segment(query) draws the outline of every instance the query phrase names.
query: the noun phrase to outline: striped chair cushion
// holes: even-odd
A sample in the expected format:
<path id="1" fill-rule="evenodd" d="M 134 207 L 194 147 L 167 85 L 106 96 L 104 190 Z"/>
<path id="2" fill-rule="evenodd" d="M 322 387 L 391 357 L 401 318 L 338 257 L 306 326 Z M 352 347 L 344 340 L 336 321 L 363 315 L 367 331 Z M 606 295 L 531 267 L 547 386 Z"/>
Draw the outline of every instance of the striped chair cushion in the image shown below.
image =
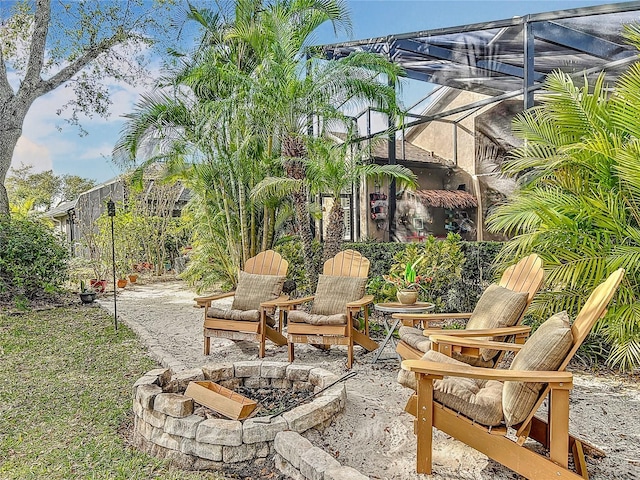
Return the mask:
<path id="1" fill-rule="evenodd" d="M 313 325 L 346 325 L 347 321 L 347 315 L 344 313 L 339 313 L 331 315 L 321 315 L 308 313 L 300 310 L 294 310 L 288 313 L 287 318 L 289 322 L 300 323 L 305 323 Z"/>
<path id="2" fill-rule="evenodd" d="M 492 380 L 488 381 L 459 377 L 444 377 L 443 380 L 434 380 L 434 399 L 443 405 L 470 418 L 483 425 L 494 426 L 501 424 L 503 418 L 502 405 L 502 392 L 503 386 L 502 382 Z M 435 362 L 462 365 L 467 365 L 438 352 L 429 351 L 420 359 Z M 398 375 L 398 382 L 409 388 L 416 389 L 416 374 L 402 370 Z"/>
<path id="3" fill-rule="evenodd" d="M 238 284 L 235 293 L 231 310 L 259 310 L 261 303 L 278 298 L 282 290 L 285 276 L 252 274 L 242 271 L 239 272 Z"/>
<path id="4" fill-rule="evenodd" d="M 520 293 L 505 288 L 495 284 L 491 284 L 485 291 L 479 300 L 467 324 L 466 329 L 482 329 L 506 327 L 515 325 L 525 308 L 528 294 L 525 292 Z M 485 348 L 480 350 L 480 354 L 485 361 L 490 361 L 500 352 Z M 499 342 L 503 337 L 493 339 Z"/>
<path id="5" fill-rule="evenodd" d="M 510 370 L 538 371 L 556 371 L 573 345 L 573 338 L 567 313 L 563 311 L 552 316 L 537 329 L 514 358 Z M 508 426 L 522 422 L 530 413 L 544 384 L 540 383 L 512 382 L 505 382 L 502 398 L 505 419 Z"/>
<path id="6" fill-rule="evenodd" d="M 321 274 L 319 277 L 314 299 L 310 314 L 330 316 L 339 313 L 346 313 L 346 304 L 353 301 L 359 300 L 363 297 L 367 279 L 366 277 L 353 277 L 326 275 Z"/>
<path id="7" fill-rule="evenodd" d="M 406 326 L 401 326 L 398 331 L 400 339 L 410 346 L 424 353 L 428 352 L 431 348 L 431 343 L 428 337 L 423 334 L 423 331 L 417 328 Z M 486 362 L 481 355 L 476 357 L 453 352 L 452 357 L 453 358 L 471 366 L 486 367 L 492 367 L 494 363 L 493 358 Z M 442 334 L 447 335 L 447 329 L 442 330 Z"/>
<path id="8" fill-rule="evenodd" d="M 220 319 L 257 322 L 260 320 L 260 314 L 259 310 L 240 310 L 234 309 L 226 310 L 213 307 L 209 307 L 207 310 L 207 318 Z M 266 321 L 269 326 L 275 326 L 275 319 L 270 315 L 266 315 Z"/>

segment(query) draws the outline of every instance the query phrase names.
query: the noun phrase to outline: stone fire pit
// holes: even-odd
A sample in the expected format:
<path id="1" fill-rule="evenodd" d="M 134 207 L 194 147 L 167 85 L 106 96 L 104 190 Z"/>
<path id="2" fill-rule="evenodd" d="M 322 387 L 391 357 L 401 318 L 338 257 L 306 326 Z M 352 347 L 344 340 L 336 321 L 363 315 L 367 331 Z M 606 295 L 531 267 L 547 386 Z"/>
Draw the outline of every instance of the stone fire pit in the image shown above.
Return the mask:
<path id="1" fill-rule="evenodd" d="M 194 401 L 183 394 L 190 381 L 210 380 L 232 390 L 242 386 L 250 388 L 265 387 L 278 388 L 284 391 L 309 390 L 316 392 L 338 379 L 336 375 L 322 368 L 271 361 L 242 361 L 240 362 L 208 365 L 201 368 L 174 373 L 169 369 L 158 369 L 148 372 L 135 383 L 133 388 L 134 442 L 137 447 L 156 457 L 167 459 L 186 469 L 218 469 L 227 464 L 236 464 L 266 457 L 273 453 L 273 441 L 277 433 L 283 431 L 303 432 L 311 428 L 323 426 L 345 407 L 346 393 L 344 384 L 337 384 L 308 402 L 280 415 L 271 418 L 271 423 L 260 423 L 253 417 L 243 421 L 204 417 L 194 413 Z"/>

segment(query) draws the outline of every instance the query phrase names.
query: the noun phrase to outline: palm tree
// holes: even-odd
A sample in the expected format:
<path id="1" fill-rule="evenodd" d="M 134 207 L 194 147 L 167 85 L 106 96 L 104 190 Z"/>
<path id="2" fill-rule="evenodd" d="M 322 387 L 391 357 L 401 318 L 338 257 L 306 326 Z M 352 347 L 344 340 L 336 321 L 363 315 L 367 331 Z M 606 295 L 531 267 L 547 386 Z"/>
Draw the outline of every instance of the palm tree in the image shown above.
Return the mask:
<path id="1" fill-rule="evenodd" d="M 640 270 L 640 171 L 640 124 L 637 119 L 640 103 L 640 65 L 635 63 L 618 80 L 611 95 L 602 75 L 591 85 L 577 86 L 569 76 L 558 72 L 550 75 L 546 82 L 547 93 L 541 105 L 523 113 L 514 123 L 514 132 L 526 142 L 514 151 L 504 169 L 505 173 L 519 177 L 519 190 L 493 213 L 489 220 L 490 229 L 515 235 L 501 252 L 504 260 L 533 250 L 542 256 L 547 270 L 547 291 L 535 299 L 534 305 L 540 318 L 563 308 L 575 313 L 585 300 L 588 293 L 614 269 L 624 267 L 627 272 L 615 303 L 596 331 L 612 346 L 607 361 L 626 370 L 640 366 L 640 305 L 638 295 L 638 282 Z M 640 48 L 640 27 L 632 26 L 625 31 L 629 41 Z"/>
<path id="2" fill-rule="evenodd" d="M 225 240 L 233 256 L 237 254 L 241 263 L 274 238 L 276 216 L 273 203 L 254 204 L 248 192 L 265 177 L 285 174 L 291 181 L 302 182 L 306 176 L 306 155 L 310 118 L 323 127 L 349 121 L 339 107 L 347 102 L 351 105 L 365 102 L 383 110 L 397 112 L 394 89 L 375 80 L 381 73 L 394 80 L 400 73 L 399 69 L 377 55 L 360 53 L 338 61 L 327 62 L 312 56 L 307 47 L 318 27 L 328 21 L 336 28 L 350 28 L 342 0 L 277 0 L 269 3 L 259 0 L 236 0 L 231 17 L 191 8 L 188 17 L 203 25 L 205 32 L 196 50 L 165 83 L 173 88 L 171 92 L 146 97 L 131 116 L 117 149 L 133 159 L 145 140 L 164 148 L 151 157 L 152 161 L 163 160 L 181 168 L 182 174 L 194 189 L 198 200 L 215 203 L 216 219 L 225 222 Z M 315 279 L 316 271 L 311 249 L 311 236 L 306 189 L 291 191 L 298 232 L 304 246 L 306 274 Z M 233 235 L 240 237 L 240 245 L 235 248 Z M 207 231 L 219 232 L 224 229 L 216 228 Z M 185 157 L 192 163 L 184 165 Z"/>
<path id="3" fill-rule="evenodd" d="M 261 202 L 276 198 L 281 199 L 288 196 L 299 195 L 307 197 L 304 192 L 308 191 L 314 196 L 320 194 L 329 196 L 333 202 L 329 213 L 323 249 L 323 261 L 333 257 L 340 251 L 345 227 L 343 209 L 341 203 L 342 194 L 350 192 L 353 185 L 364 179 L 388 177 L 397 179 L 401 185 L 410 188 L 417 186 L 415 174 L 406 167 L 399 165 L 379 165 L 366 162 L 366 153 L 348 139 L 344 142 L 325 137 L 308 137 L 305 144 L 305 157 L 297 160 L 304 175 L 293 178 L 289 175 L 281 177 L 267 177 L 253 189 L 252 196 L 256 201 Z"/>
<path id="4" fill-rule="evenodd" d="M 399 114 L 394 88 L 377 80 L 381 75 L 395 82 L 401 73 L 400 69 L 378 55 L 361 52 L 336 61 L 325 61 L 317 57 L 307 47 L 316 29 L 325 22 L 348 27 L 348 18 L 341 1 L 335 0 L 293 0 L 277 2 L 261 16 L 261 41 L 258 47 L 260 61 L 255 70 L 253 100 L 257 128 L 262 127 L 263 135 L 271 136 L 270 143 L 280 145 L 283 168 L 289 186 L 298 185 L 287 190 L 293 201 L 297 228 L 303 247 L 307 277 L 312 280 L 316 276 L 317 268 L 313 260 L 308 197 L 306 178 L 308 144 L 313 138 L 312 129 L 318 134 L 330 127 L 339 128 L 338 125 L 350 125 L 351 121 L 340 108 L 347 102 L 352 109 L 362 105 L 373 105 L 385 112 Z M 248 42 L 256 36 L 246 36 Z M 276 184 L 283 187 L 284 181 Z"/>
<path id="5" fill-rule="evenodd" d="M 142 167 L 155 162 L 165 162 L 170 173 L 181 178 L 193 193 L 191 214 L 194 237 L 194 259 L 186 276 L 204 281 L 201 286 L 208 286 L 221 278 L 233 283 L 239 267 L 259 250 L 270 247 L 266 242 L 273 237 L 273 219 L 276 215 L 267 208 L 261 214 L 247 196 L 251 188 L 274 168 L 279 168 L 266 148 L 264 139 L 253 133 L 249 94 L 256 53 L 236 32 L 253 29 L 262 6 L 262 0 L 237 0 L 231 13 L 199 10 L 191 6 L 185 18 L 196 23 L 202 28 L 201 40 L 190 55 L 178 55 L 179 65 L 158 83 L 162 90 L 145 96 L 128 117 L 128 122 L 114 151 L 115 155 L 126 163 L 135 163 L 137 156 L 145 157 Z M 213 267 L 211 258 L 218 259 Z"/>

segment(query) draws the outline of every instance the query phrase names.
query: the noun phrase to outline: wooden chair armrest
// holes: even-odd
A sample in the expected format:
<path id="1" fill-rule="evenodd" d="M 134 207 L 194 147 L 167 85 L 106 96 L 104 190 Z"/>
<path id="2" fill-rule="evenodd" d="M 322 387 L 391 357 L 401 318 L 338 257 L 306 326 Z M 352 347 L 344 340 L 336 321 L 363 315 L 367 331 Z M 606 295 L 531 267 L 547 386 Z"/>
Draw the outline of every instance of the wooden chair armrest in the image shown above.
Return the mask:
<path id="1" fill-rule="evenodd" d="M 499 342 L 488 340 L 481 340 L 472 338 L 458 337 L 441 334 L 434 335 L 430 335 L 429 338 L 431 342 L 442 345 L 447 345 L 463 347 L 482 348 L 489 348 L 493 350 L 510 351 L 519 351 L 523 346 L 522 344 L 518 344 L 506 342 Z"/>
<path id="2" fill-rule="evenodd" d="M 392 314 L 392 318 L 396 318 L 410 320 L 433 321 L 443 320 L 450 319 L 467 319 L 473 314 L 469 313 L 425 313 L 419 314 L 397 313 Z"/>
<path id="3" fill-rule="evenodd" d="M 487 329 L 464 329 L 460 330 L 450 329 L 445 329 L 429 328 L 424 330 L 423 333 L 425 336 L 438 335 L 442 335 L 460 337 L 466 337 L 505 336 L 523 334 L 529 334 L 531 329 L 529 326 L 516 326 L 512 327 L 503 327 Z"/>
<path id="4" fill-rule="evenodd" d="M 209 305 L 210 302 L 216 300 L 228 297 L 235 295 L 235 291 L 229 292 L 207 296 L 199 297 L 195 297 L 194 300 L 196 304 L 195 308 L 203 308 Z"/>
<path id="5" fill-rule="evenodd" d="M 419 360 L 404 360 L 401 365 L 403 370 L 429 375 L 437 378 L 441 378 L 445 376 L 450 376 L 481 379 L 485 380 L 514 381 L 563 384 L 563 388 L 572 389 L 572 373 L 564 371 L 529 371 L 507 370 L 456 365 L 450 364 Z"/>
<path id="6" fill-rule="evenodd" d="M 274 308 L 278 307 L 280 303 L 285 302 L 289 300 L 289 295 L 283 295 L 275 299 L 270 301 L 262 302 L 260 305 L 261 308 Z"/>
<path id="7" fill-rule="evenodd" d="M 361 308 L 369 304 L 373 303 L 374 297 L 373 295 L 366 295 L 360 299 L 359 300 L 347 303 L 346 307 L 349 308 Z"/>
<path id="8" fill-rule="evenodd" d="M 312 296 L 309 296 L 307 297 L 303 297 L 286 301 L 278 302 L 276 306 L 283 310 L 289 310 L 298 305 L 311 301 L 316 297 Z"/>

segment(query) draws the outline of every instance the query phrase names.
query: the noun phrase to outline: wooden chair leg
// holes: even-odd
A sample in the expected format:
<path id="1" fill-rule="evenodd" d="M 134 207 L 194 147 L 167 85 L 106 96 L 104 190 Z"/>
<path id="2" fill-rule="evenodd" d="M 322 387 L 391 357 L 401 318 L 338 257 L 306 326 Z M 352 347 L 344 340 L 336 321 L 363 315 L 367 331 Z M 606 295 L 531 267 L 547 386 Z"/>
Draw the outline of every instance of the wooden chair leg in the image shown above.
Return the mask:
<path id="1" fill-rule="evenodd" d="M 566 469 L 568 465 L 569 439 L 569 389 L 553 389 L 552 387 L 549 398 L 550 402 L 549 409 L 549 451 L 550 459 L 558 465 Z"/>
<path id="2" fill-rule="evenodd" d="M 351 369 L 353 364 L 354 356 L 354 347 L 353 336 L 349 336 L 348 352 L 347 367 L 349 369 Z"/>
<path id="3" fill-rule="evenodd" d="M 263 328 L 260 334 L 259 356 L 259 358 L 264 358 L 266 351 L 266 336 L 265 332 Z"/>
<path id="4" fill-rule="evenodd" d="M 288 359 L 291 364 L 294 360 L 294 343 L 292 342 L 288 342 Z"/>
<path id="5" fill-rule="evenodd" d="M 369 306 L 365 306 L 364 309 L 364 314 L 363 312 L 364 320 L 365 328 L 364 328 L 366 337 L 369 337 Z"/>
<path id="6" fill-rule="evenodd" d="M 432 474 L 432 438 L 433 416 L 433 379 L 423 374 L 417 374 L 417 425 L 416 429 L 417 441 L 417 473 Z"/>
<path id="7" fill-rule="evenodd" d="M 204 355 L 210 355 L 210 337 L 209 337 L 205 335 L 204 338 Z"/>
<path id="8" fill-rule="evenodd" d="M 589 478 L 586 463 L 583 449 L 582 444 L 579 440 L 574 440 L 572 447 L 572 455 L 573 455 L 576 472 L 580 475 L 586 480 Z"/>

